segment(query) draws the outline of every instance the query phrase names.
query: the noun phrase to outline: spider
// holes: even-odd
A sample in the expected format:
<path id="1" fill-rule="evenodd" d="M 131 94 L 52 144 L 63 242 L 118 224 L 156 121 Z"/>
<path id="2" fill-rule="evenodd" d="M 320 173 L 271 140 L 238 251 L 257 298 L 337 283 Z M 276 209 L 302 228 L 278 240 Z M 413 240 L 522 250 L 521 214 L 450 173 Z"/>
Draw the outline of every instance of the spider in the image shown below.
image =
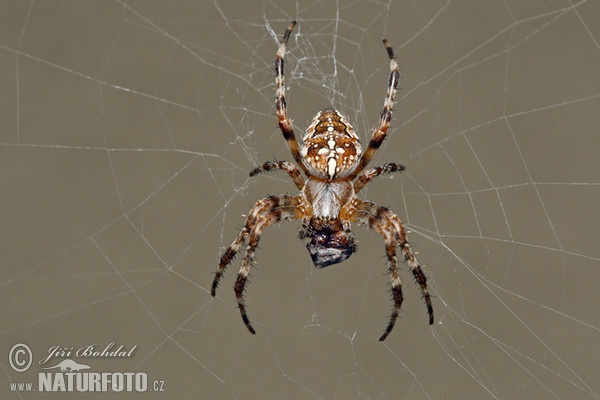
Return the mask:
<path id="1" fill-rule="evenodd" d="M 392 114 L 392 108 L 400 75 L 399 68 L 392 49 L 387 40 L 383 40 L 390 62 L 390 72 L 388 88 L 379 122 L 365 151 L 362 151 L 359 139 L 352 126 L 340 112 L 332 108 L 325 108 L 317 113 L 308 128 L 299 147 L 287 111 L 284 78 L 284 61 L 287 43 L 296 21 L 292 21 L 286 30 L 280 42 L 275 61 L 276 79 L 276 108 L 279 126 L 297 166 L 287 161 L 269 161 L 250 171 L 250 177 L 272 170 L 285 170 L 300 192 L 297 196 L 284 194 L 268 196 L 257 201 L 250 212 L 241 231 L 221 256 L 218 269 L 213 280 L 211 293 L 214 298 L 220 280 L 226 269 L 242 246 L 247 242 L 246 252 L 234 286 L 238 306 L 244 323 L 252 334 L 256 333 L 247 314 L 244 296 L 245 288 L 257 245 L 264 228 L 280 221 L 296 219 L 303 220 L 298 237 L 304 241 L 316 268 L 322 268 L 345 261 L 356 251 L 356 243 L 351 231 L 351 222 L 366 227 L 380 233 L 384 239 L 392 295 L 393 309 L 386 327 L 379 340 L 383 342 L 393 329 L 403 301 L 402 286 L 397 267 L 396 246 L 400 248 L 425 301 L 429 318 L 429 324 L 433 324 L 433 310 L 427 286 L 427 280 L 408 243 L 405 229 L 399 218 L 387 208 L 372 202 L 360 200 L 357 195 L 372 179 L 384 174 L 402 171 L 406 168 L 398 163 L 388 163 L 372 169 L 365 169 L 386 137 Z M 306 176 L 306 181 L 302 175 L 300 169 Z"/>

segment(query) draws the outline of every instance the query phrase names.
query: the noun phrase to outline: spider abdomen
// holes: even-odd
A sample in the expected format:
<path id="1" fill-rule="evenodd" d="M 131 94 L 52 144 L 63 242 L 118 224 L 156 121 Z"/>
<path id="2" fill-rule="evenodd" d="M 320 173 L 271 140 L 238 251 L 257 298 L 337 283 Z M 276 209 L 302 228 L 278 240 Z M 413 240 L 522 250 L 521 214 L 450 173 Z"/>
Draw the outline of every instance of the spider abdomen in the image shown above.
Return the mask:
<path id="1" fill-rule="evenodd" d="M 308 168 L 312 174 L 321 178 L 330 180 L 345 177 L 354 170 L 361 155 L 362 151 L 358 138 L 352 127 L 341 113 L 335 109 L 327 108 L 316 114 L 302 141 L 301 154 Z"/>

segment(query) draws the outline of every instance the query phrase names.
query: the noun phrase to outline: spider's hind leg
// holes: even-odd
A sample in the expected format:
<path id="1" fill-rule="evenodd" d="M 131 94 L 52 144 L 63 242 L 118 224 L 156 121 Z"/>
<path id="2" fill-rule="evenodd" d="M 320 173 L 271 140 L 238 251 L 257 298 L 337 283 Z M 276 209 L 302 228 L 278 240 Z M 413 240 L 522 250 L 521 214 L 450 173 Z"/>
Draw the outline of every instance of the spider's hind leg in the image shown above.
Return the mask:
<path id="1" fill-rule="evenodd" d="M 274 65 L 276 73 L 276 77 L 275 81 L 276 85 L 276 110 L 280 129 L 291 153 L 299 167 L 305 172 L 308 172 L 304 164 L 299 150 L 299 146 L 295 136 L 291 120 L 288 115 L 287 108 L 285 82 L 285 56 L 287 48 L 287 43 L 292 30 L 296 24 L 296 20 L 292 22 L 286 30 L 280 42 Z"/>
<path id="2" fill-rule="evenodd" d="M 368 145 L 360 160 L 357 167 L 349 177 L 353 179 L 368 165 L 377 149 L 379 149 L 386 137 L 389 126 L 392 116 L 392 110 L 399 81 L 401 77 L 398 64 L 392 48 L 386 39 L 382 39 L 389 57 L 390 72 L 387 90 L 383 108 L 378 125 L 373 133 Z"/>

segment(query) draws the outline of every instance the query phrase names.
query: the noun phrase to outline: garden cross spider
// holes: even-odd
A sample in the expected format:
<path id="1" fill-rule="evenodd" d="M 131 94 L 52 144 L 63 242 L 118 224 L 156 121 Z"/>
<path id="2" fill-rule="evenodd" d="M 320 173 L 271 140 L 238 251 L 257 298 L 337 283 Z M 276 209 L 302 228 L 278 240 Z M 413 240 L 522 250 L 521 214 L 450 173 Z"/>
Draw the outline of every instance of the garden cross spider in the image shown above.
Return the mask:
<path id="1" fill-rule="evenodd" d="M 357 136 L 352 127 L 340 112 L 332 108 L 327 108 L 318 112 L 308 128 L 300 146 L 296 140 L 291 121 L 287 113 L 284 78 L 284 60 L 288 39 L 297 21 L 293 21 L 284 33 L 275 59 L 276 81 L 276 107 L 279 126 L 298 167 L 286 161 L 269 161 L 251 171 L 250 177 L 266 171 L 285 170 L 300 192 L 298 196 L 282 195 L 272 195 L 258 200 L 250 212 L 241 231 L 222 255 L 212 286 L 211 296 L 216 296 L 216 290 L 225 270 L 242 246 L 247 241 L 246 252 L 234 286 L 237 302 L 243 320 L 250 333 L 255 334 L 246 312 L 244 297 L 246 283 L 262 231 L 266 227 L 283 220 L 302 219 L 299 238 L 308 240 L 306 246 L 317 269 L 341 262 L 350 257 L 357 248 L 351 230 L 352 221 L 380 233 L 384 239 L 394 307 L 386 328 L 379 340 L 383 341 L 393 329 L 403 301 L 402 286 L 397 268 L 396 247 L 400 248 L 425 301 L 429 318 L 429 323 L 433 325 L 433 310 L 424 274 L 408 244 L 405 229 L 399 218 L 390 210 L 372 202 L 361 200 L 355 195 L 374 178 L 380 175 L 404 170 L 404 166 L 394 163 L 387 163 L 382 166 L 365 170 L 375 151 L 380 147 L 386 136 L 392 114 L 392 108 L 400 77 L 399 68 L 391 46 L 383 39 L 390 61 L 389 83 L 379 123 L 363 153 Z M 297 167 L 307 176 L 306 182 Z"/>

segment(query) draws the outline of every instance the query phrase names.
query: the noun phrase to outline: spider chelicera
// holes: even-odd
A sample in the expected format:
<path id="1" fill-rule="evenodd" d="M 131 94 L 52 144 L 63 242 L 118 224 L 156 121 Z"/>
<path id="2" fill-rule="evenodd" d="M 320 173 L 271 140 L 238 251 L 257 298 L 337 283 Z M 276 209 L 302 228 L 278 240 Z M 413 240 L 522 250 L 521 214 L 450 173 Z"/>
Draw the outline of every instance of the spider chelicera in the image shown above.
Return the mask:
<path id="1" fill-rule="evenodd" d="M 356 243 L 351 231 L 351 222 L 371 229 L 382 235 L 385 245 L 394 308 L 384 332 L 380 338 L 382 342 L 393 329 L 403 301 L 402 286 L 397 267 L 396 247 L 400 248 L 414 279 L 419 286 L 427 308 L 429 323 L 433 325 L 433 310 L 427 286 L 427 280 L 408 243 L 405 229 L 399 218 L 390 210 L 375 203 L 361 200 L 355 195 L 374 178 L 382 174 L 403 171 L 405 166 L 395 163 L 387 163 L 382 166 L 364 170 L 385 139 L 391 118 L 394 99 L 400 77 L 399 68 L 391 46 L 383 39 L 390 62 L 389 83 L 380 120 L 364 153 L 354 129 L 340 112 L 332 108 L 323 109 L 316 114 L 299 147 L 287 112 L 284 79 L 284 61 L 287 42 L 297 21 L 293 21 L 284 33 L 275 59 L 276 81 L 276 107 L 279 126 L 297 166 L 286 161 L 269 161 L 251 171 L 249 176 L 254 176 L 262 172 L 277 170 L 285 170 L 300 192 L 297 196 L 283 195 L 272 195 L 257 201 L 250 212 L 241 231 L 222 255 L 212 286 L 212 296 L 216 296 L 216 290 L 225 270 L 242 246 L 247 242 L 246 252 L 234 286 L 237 302 L 243 320 L 250 333 L 256 334 L 247 314 L 244 298 L 245 287 L 262 231 L 265 227 L 284 220 L 301 219 L 302 224 L 299 234 L 300 239 L 304 240 L 316 268 L 321 268 L 344 261 L 356 251 Z M 306 181 L 302 175 L 300 169 L 306 176 Z"/>

